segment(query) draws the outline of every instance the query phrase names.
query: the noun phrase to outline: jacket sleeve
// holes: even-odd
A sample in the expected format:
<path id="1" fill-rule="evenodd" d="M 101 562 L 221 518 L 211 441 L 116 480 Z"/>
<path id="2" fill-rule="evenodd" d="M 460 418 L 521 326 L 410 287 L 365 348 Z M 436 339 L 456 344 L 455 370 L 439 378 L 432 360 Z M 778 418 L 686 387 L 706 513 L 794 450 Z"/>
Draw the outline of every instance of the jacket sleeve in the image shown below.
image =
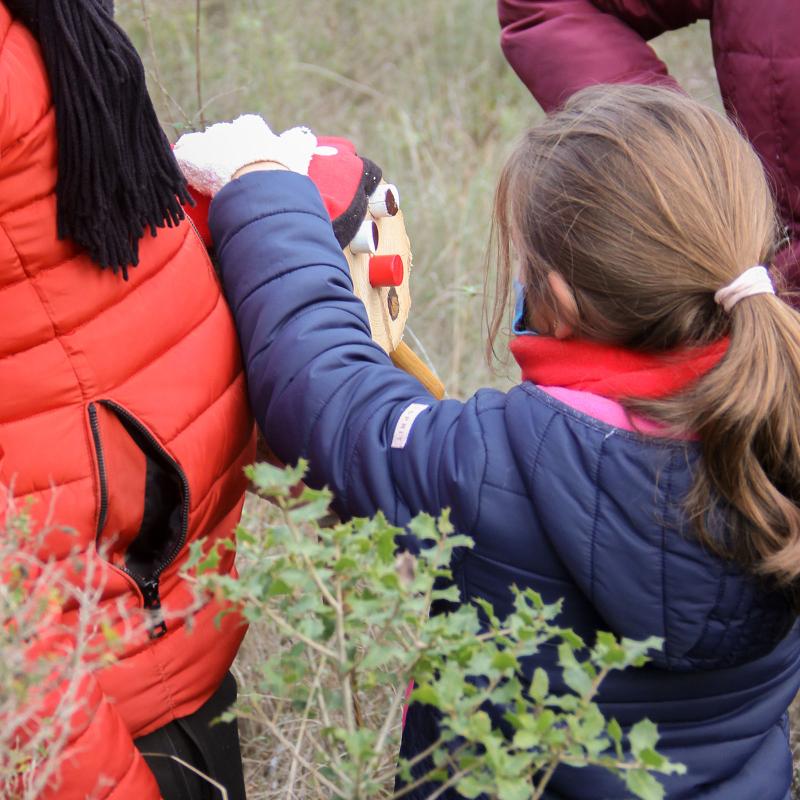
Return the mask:
<path id="1" fill-rule="evenodd" d="M 310 460 L 309 486 L 329 485 L 335 494 L 337 511 L 345 516 L 370 515 L 380 508 L 394 524 L 402 525 L 418 512 L 436 513 L 451 506 L 455 525 L 468 531 L 477 514 L 477 493 L 487 458 L 480 423 L 481 393 L 465 404 L 452 400 L 436 401 L 417 380 L 393 366 L 387 355 L 372 341 L 365 307 L 353 293 L 349 271 L 317 189 L 308 177 L 286 172 L 250 173 L 224 187 L 211 205 L 210 224 L 220 262 L 223 281 L 240 336 L 253 410 L 271 448 L 287 464 L 301 457 Z M 464 486 L 476 488 L 476 492 L 457 491 Z"/>
<path id="2" fill-rule="evenodd" d="M 501 47 L 511 66 L 545 110 L 550 111 L 560 106 L 577 90 L 597 83 L 657 83 L 676 86 L 674 80 L 668 76 L 666 67 L 646 41 L 668 30 L 682 27 L 706 15 L 708 0 L 498 0 L 498 12 L 501 28 Z"/>

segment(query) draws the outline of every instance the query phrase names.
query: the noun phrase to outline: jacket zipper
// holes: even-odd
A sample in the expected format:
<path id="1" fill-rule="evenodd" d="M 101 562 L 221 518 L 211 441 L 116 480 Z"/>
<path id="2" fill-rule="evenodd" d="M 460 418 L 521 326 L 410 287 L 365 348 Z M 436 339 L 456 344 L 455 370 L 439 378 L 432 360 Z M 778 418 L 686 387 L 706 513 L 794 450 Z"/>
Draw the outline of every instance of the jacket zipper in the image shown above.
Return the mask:
<path id="1" fill-rule="evenodd" d="M 161 603 L 159 591 L 159 580 L 158 575 L 152 578 L 143 581 L 134 576 L 125 568 L 123 568 L 137 583 L 142 592 L 144 600 L 144 607 L 149 616 L 148 630 L 149 638 L 154 639 L 162 637 L 167 631 L 166 623 L 161 613 Z"/>
<path id="2" fill-rule="evenodd" d="M 208 252 L 203 239 L 197 227 L 192 218 L 186 210 L 184 219 L 185 218 L 189 223 L 195 234 L 197 238 L 203 246 L 207 253 Z"/>
<path id="3" fill-rule="evenodd" d="M 100 437 L 99 426 L 96 407 L 94 403 L 89 403 L 88 410 L 91 430 L 97 456 L 100 487 L 100 508 L 96 531 L 96 540 L 98 539 L 106 521 L 108 506 L 107 480 L 104 456 Z"/>
<path id="4" fill-rule="evenodd" d="M 181 528 L 179 540 L 165 558 L 160 561 L 148 578 L 143 578 L 124 566 L 119 568 L 134 581 L 142 593 L 145 609 L 150 617 L 148 631 L 151 639 L 160 638 L 167 632 L 167 626 L 162 616 L 159 583 L 160 574 L 173 562 L 185 543 L 187 535 L 190 502 L 188 478 L 182 468 L 140 421 L 121 406 L 109 400 L 101 400 L 100 402 L 128 422 L 140 432 L 160 455 L 169 463 L 178 475 L 182 484 L 182 505 Z M 97 533 L 99 537 L 107 515 L 107 488 L 104 459 L 95 404 L 89 406 L 90 422 L 95 445 L 98 455 L 101 489 L 101 509 Z"/>
<path id="5" fill-rule="evenodd" d="M 217 282 L 220 286 L 222 292 L 221 275 L 217 265 L 211 255 L 211 252 L 209 248 L 205 243 L 192 217 L 186 212 L 185 216 L 194 232 L 196 237 L 200 243 L 205 254 L 207 263 Z M 213 251 L 214 248 L 213 241 L 210 247 Z"/>

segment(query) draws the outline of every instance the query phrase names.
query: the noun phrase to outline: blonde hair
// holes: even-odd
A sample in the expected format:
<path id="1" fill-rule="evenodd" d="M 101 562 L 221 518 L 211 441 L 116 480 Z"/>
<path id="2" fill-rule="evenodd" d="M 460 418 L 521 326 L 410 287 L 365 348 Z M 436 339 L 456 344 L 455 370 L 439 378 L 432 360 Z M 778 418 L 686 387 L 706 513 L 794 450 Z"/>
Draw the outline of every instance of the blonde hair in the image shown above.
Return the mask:
<path id="1" fill-rule="evenodd" d="M 576 336 L 654 353 L 707 344 L 728 336 L 731 344 L 719 365 L 684 393 L 662 400 L 624 399 L 626 406 L 666 424 L 675 435 L 698 434 L 703 457 L 685 506 L 701 540 L 714 551 L 784 586 L 797 602 L 800 597 L 800 316 L 775 295 L 760 295 L 742 300 L 728 313 L 714 301 L 714 293 L 752 265 L 770 264 L 778 237 L 777 215 L 762 166 L 752 149 L 729 120 L 676 91 L 642 86 L 598 86 L 577 93 L 563 109 L 526 134 L 503 169 L 495 199 L 493 235 L 498 261 L 494 305 L 489 322 L 489 354 L 504 322 L 512 275 L 519 268 L 529 297 L 540 303 L 553 303 L 545 275 L 557 271 L 573 290 L 579 314 Z M 709 527 L 710 518 L 727 520 L 723 530 Z"/>

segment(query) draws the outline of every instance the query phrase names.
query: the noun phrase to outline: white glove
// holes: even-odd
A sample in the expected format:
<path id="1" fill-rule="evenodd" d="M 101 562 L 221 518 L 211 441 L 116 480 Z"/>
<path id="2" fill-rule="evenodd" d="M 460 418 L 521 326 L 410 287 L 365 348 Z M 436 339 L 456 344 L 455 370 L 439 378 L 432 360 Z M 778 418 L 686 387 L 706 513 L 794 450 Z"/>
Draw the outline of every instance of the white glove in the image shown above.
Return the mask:
<path id="1" fill-rule="evenodd" d="M 190 185 L 199 192 L 212 196 L 231 180 L 232 176 L 243 167 L 259 161 L 272 161 L 280 163 L 292 171 L 307 175 L 310 161 L 317 144 L 317 137 L 306 127 L 297 127 L 286 131 L 279 136 L 274 134 L 264 120 L 258 115 L 242 115 L 230 123 L 224 122 L 215 124 L 203 131 L 183 135 L 175 145 L 174 154 L 183 173 Z"/>

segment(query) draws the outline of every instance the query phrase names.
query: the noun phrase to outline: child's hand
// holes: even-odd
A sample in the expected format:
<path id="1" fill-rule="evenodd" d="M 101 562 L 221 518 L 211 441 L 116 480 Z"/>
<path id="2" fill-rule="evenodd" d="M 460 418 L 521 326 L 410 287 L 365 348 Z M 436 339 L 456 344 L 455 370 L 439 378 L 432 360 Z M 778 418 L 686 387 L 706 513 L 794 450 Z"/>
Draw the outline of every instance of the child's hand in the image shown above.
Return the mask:
<path id="1" fill-rule="evenodd" d="M 235 173 L 248 165 L 258 162 L 276 162 L 295 172 L 307 174 L 308 166 L 317 143 L 316 137 L 308 128 L 298 127 L 286 131 L 279 136 L 274 134 L 264 120 L 256 115 L 244 115 L 229 123 L 218 123 L 201 132 L 186 134 L 179 139 L 174 148 L 174 154 L 189 184 L 198 191 L 212 196 L 231 180 Z"/>

